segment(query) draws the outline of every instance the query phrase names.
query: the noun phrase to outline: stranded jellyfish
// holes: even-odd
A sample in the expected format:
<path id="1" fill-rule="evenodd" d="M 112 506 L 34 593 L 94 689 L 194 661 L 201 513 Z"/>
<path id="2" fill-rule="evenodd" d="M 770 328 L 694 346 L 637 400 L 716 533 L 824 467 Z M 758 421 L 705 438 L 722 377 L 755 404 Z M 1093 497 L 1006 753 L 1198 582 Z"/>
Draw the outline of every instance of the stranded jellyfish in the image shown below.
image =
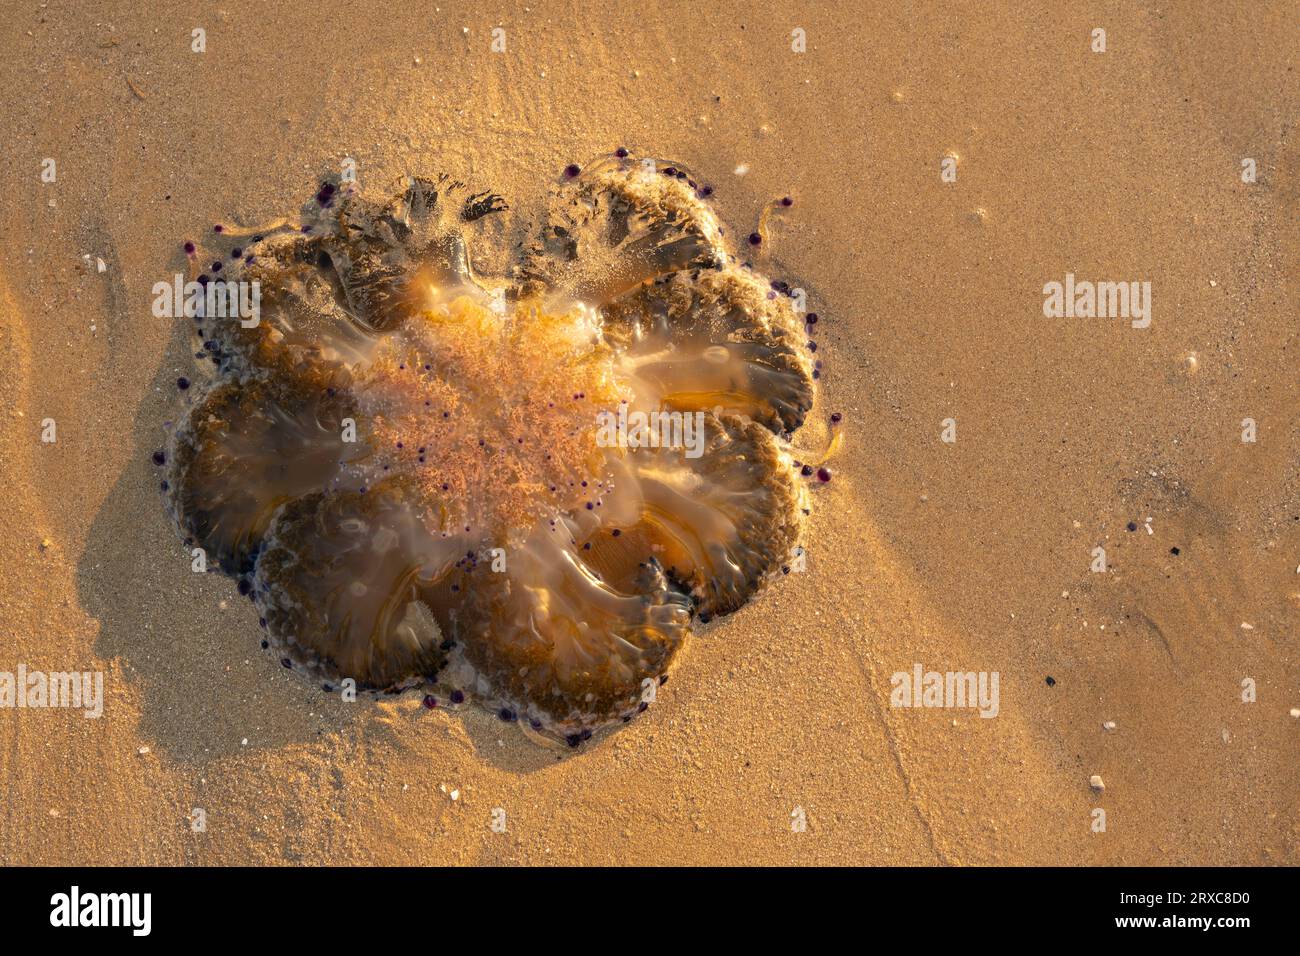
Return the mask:
<path id="1" fill-rule="evenodd" d="M 253 232 L 217 226 L 202 252 L 186 247 L 198 295 L 193 322 L 200 368 L 163 460 L 166 502 L 186 541 L 240 581 L 283 661 L 332 686 L 344 678 L 377 692 L 422 687 L 426 706 L 474 699 L 503 717 L 574 743 L 643 709 L 678 653 L 692 624 L 735 611 L 785 566 L 798 545 L 808 495 L 788 443 L 813 406 L 815 363 L 788 285 L 767 281 L 733 256 L 703 190 L 678 166 L 629 158 L 624 149 L 587 167 L 565 169 L 543 228 L 520 245 L 508 276 L 477 274 L 470 253 L 482 220 L 506 208 L 501 198 L 449 180 L 414 179 L 387 205 L 366 200 L 347 183 L 326 183 L 297 218 Z"/>

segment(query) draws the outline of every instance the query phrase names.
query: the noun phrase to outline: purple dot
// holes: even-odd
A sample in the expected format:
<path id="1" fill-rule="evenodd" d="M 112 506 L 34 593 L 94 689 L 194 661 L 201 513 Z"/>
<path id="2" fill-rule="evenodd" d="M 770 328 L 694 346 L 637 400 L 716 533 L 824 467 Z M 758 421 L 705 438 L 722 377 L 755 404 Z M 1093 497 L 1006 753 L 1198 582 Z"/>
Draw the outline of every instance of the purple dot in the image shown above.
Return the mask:
<path id="1" fill-rule="evenodd" d="M 571 179 L 577 177 L 580 172 L 580 167 L 576 164 L 569 164 L 564 171 L 566 177 Z"/>
<path id="2" fill-rule="evenodd" d="M 815 325 L 818 321 L 818 317 L 817 313 L 808 313 L 805 319 L 806 325 Z"/>
<path id="3" fill-rule="evenodd" d="M 615 155 L 619 158 L 625 158 L 629 156 L 629 152 L 625 147 L 620 147 L 615 151 Z"/>
<path id="4" fill-rule="evenodd" d="M 788 207 L 792 206 L 793 202 L 792 198 L 788 196 L 781 198 L 780 202 L 783 207 Z"/>
<path id="5" fill-rule="evenodd" d="M 178 388 L 183 391 L 188 389 L 190 387 L 190 383 L 188 379 L 184 377 L 178 378 L 176 383 Z"/>
<path id="6" fill-rule="evenodd" d="M 195 244 L 191 241 L 184 242 L 184 250 L 188 255 L 192 255 L 196 252 L 196 248 Z"/>
<path id="7" fill-rule="evenodd" d="M 830 470 L 823 466 L 817 470 L 817 477 L 819 481 L 824 483 L 831 481 L 832 474 Z"/>
<path id="8" fill-rule="evenodd" d="M 221 233 L 224 231 L 224 227 L 220 224 L 213 225 L 213 231 L 217 233 Z"/>
<path id="9" fill-rule="evenodd" d="M 757 246 L 761 244 L 763 238 L 756 232 L 749 234 L 748 241 L 751 246 Z"/>
<path id="10" fill-rule="evenodd" d="M 450 699 L 453 704 L 460 704 L 464 702 L 465 696 L 461 690 L 453 690 L 450 695 Z"/>
<path id="11" fill-rule="evenodd" d="M 803 465 L 800 470 L 801 475 L 808 477 L 812 475 L 814 471 L 813 467 L 810 465 Z"/>
<path id="12" fill-rule="evenodd" d="M 432 695 L 425 695 L 422 702 L 427 709 L 434 709 L 437 705 L 437 699 Z"/>
<path id="13" fill-rule="evenodd" d="M 152 459 L 155 465 L 162 466 L 165 462 L 165 455 L 163 451 L 160 450 L 153 452 Z"/>
<path id="14" fill-rule="evenodd" d="M 837 424 L 841 422 L 843 417 L 841 413 L 835 412 L 830 416 L 830 420 L 832 424 Z"/>

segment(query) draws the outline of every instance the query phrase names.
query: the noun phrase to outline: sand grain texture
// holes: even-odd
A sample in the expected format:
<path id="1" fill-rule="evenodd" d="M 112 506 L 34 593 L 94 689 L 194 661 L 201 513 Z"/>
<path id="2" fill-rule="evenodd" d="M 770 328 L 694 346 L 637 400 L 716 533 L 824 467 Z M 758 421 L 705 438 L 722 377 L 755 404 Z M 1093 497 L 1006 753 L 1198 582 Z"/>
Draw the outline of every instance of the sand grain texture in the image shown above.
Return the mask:
<path id="1" fill-rule="evenodd" d="M 471 4 L 225 2 L 219 5 L 107 3 L 8 4 L 0 31 L 9 94 L 0 109 L 3 245 L 0 249 L 0 568 L 0 669 L 104 670 L 108 703 L 100 721 L 61 711 L 0 711 L 0 863 L 448 863 L 1297 864 L 1300 674 L 1300 397 L 1297 331 L 1297 34 L 1294 3 L 948 5 L 786 4 L 534 4 L 497 19 Z M 728 232 L 747 233 L 773 197 L 793 196 L 757 265 L 808 290 L 825 367 L 818 416 L 845 414 L 846 448 L 815 500 L 807 569 L 695 636 L 655 707 L 623 731 L 569 756 L 538 748 L 489 715 L 424 711 L 417 697 L 347 705 L 280 667 L 229 578 L 195 575 L 161 507 L 150 455 L 177 409 L 173 381 L 192 369 L 184 325 L 150 316 L 151 285 L 180 268 L 180 243 L 216 222 L 256 224 L 292 210 L 350 155 L 363 186 L 384 193 L 401 174 L 446 171 L 510 199 L 501 248 L 537 217 L 560 169 L 619 146 L 684 162 L 712 185 Z M 1001 714 L 889 708 L 889 676 L 918 662 L 932 669 L 1000 672 Z M 1041 286 L 1065 276 L 1153 283 L 1153 323 L 1043 318 Z M 939 160 L 957 154 L 958 182 L 941 183 Z M 1089 573 L 1095 545 L 1108 549 L 1109 573 Z M 1093 27 L 1107 29 L 1108 52 L 1089 52 Z M 58 443 L 39 442 L 42 419 L 58 421 Z M 57 183 L 40 182 L 42 158 L 57 158 Z M 492 27 L 507 30 L 506 53 L 489 51 Z M 1245 156 L 1258 161 L 1258 183 L 1239 180 Z M 192 27 L 207 30 L 207 52 L 190 52 Z M 792 28 L 807 30 L 807 53 L 790 52 Z M 1245 416 L 1258 421 L 1259 441 L 1239 441 Z M 1242 678 L 1258 682 L 1258 702 L 1240 702 Z M 204 808 L 208 830 L 192 834 L 186 815 Z M 938 440 L 947 417 L 959 422 L 955 445 Z M 1089 832 L 1096 806 L 1109 814 L 1105 834 Z M 793 808 L 806 810 L 808 832 L 791 833 Z M 489 828 L 494 807 L 507 811 L 506 833 Z"/>

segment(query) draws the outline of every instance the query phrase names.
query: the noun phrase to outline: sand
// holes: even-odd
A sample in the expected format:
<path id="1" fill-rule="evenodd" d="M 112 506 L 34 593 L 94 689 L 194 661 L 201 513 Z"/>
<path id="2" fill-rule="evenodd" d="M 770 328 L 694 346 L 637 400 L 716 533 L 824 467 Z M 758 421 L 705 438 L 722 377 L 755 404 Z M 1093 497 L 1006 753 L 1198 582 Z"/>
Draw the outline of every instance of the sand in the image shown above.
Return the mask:
<path id="1" fill-rule="evenodd" d="M 1284 3 L 941 5 L 536 3 L 501 14 L 476 5 L 229 1 L 200 13 L 184 2 L 11 5 L 0 26 L 8 94 L 0 108 L 3 244 L 0 248 L 0 568 L 0 669 L 102 670 L 107 702 L 97 721 L 68 710 L 0 710 L 0 862 L 7 864 L 1297 864 L 1300 752 L 1300 440 L 1295 5 Z M 535 219 L 561 168 L 621 146 L 682 162 L 711 184 L 728 232 L 747 233 L 773 198 L 790 195 L 758 265 L 808 291 L 825 368 L 816 420 L 800 439 L 815 445 L 831 410 L 844 414 L 845 446 L 815 497 L 806 568 L 694 637 L 651 711 L 623 730 L 568 754 L 539 747 L 486 713 L 426 711 L 415 696 L 350 704 L 328 696 L 261 650 L 255 612 L 225 576 L 196 575 L 162 508 L 150 455 L 178 407 L 173 382 L 191 367 L 184 323 L 150 315 L 151 285 L 180 268 L 180 243 L 216 222 L 255 224 L 292 210 L 347 156 L 363 186 L 385 193 L 401 174 L 446 171 L 510 198 L 503 240 Z M 890 707 L 891 674 L 929 669 L 1000 673 L 1000 713 Z M 1043 316 L 1043 285 L 1077 278 L 1152 283 L 1152 323 Z M 957 182 L 941 180 L 943 156 L 957 157 Z M 206 29 L 206 53 L 191 52 L 192 28 Z M 57 181 L 41 182 L 43 158 L 56 159 Z M 1089 49 L 1095 27 L 1106 29 L 1106 53 Z M 40 441 L 45 418 L 57 422 L 57 443 Z M 1106 548 L 1107 571 L 1090 571 L 1096 546 Z M 1257 441 L 1242 442 L 1242 418 L 1256 421 Z M 807 52 L 791 51 L 794 28 L 806 31 Z"/>

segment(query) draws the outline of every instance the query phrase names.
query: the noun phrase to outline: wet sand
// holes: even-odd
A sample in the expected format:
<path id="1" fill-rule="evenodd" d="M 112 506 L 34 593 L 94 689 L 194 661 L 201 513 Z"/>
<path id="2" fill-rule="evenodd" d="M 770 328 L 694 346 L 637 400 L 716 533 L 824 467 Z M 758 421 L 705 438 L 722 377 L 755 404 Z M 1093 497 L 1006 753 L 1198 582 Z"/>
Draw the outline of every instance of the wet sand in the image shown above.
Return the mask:
<path id="1" fill-rule="evenodd" d="M 0 710 L 1 863 L 1297 864 L 1300 752 L 1300 423 L 1296 203 L 1297 38 L 1293 4 L 1040 5 L 991 13 L 972 3 L 895 12 L 873 4 L 704 5 L 534 4 L 501 20 L 460 2 L 422 10 L 357 2 L 229 3 L 196 16 L 189 4 L 105 2 L 92 11 L 31 4 L 0 23 L 10 93 L 1 107 L 0 390 L 1 670 L 103 671 L 106 700 L 101 719 L 59 710 Z M 540 748 L 486 713 L 426 711 L 415 694 L 379 703 L 343 704 L 262 652 L 255 611 L 225 576 L 196 575 L 162 508 L 150 459 L 177 407 L 173 383 L 192 366 L 184 323 L 151 316 L 151 286 L 181 267 L 180 243 L 217 221 L 252 225 L 292 211 L 345 156 L 381 195 L 403 174 L 447 172 L 509 198 L 501 249 L 536 220 L 559 170 L 620 146 L 684 163 L 709 184 L 729 233 L 746 234 L 775 196 L 796 200 L 772 225 L 759 268 L 807 290 L 825 366 L 818 416 L 841 411 L 846 445 L 815 497 L 806 568 L 695 636 L 647 715 L 572 755 Z M 1000 713 L 890 707 L 891 674 L 924 669 L 999 672 Z M 1152 283 L 1152 322 L 1043 316 L 1043 286 L 1066 277 Z M 957 157 L 957 181 L 940 178 L 944 155 Z M 191 52 L 192 28 L 206 29 L 206 53 Z M 41 442 L 42 420 L 57 422 L 57 443 Z M 1106 29 L 1106 53 L 1089 49 L 1095 27 Z M 44 158 L 56 159 L 57 181 L 41 182 Z M 491 829 L 493 808 L 506 810 L 506 833 Z M 791 51 L 794 28 L 806 31 L 807 52 Z"/>

